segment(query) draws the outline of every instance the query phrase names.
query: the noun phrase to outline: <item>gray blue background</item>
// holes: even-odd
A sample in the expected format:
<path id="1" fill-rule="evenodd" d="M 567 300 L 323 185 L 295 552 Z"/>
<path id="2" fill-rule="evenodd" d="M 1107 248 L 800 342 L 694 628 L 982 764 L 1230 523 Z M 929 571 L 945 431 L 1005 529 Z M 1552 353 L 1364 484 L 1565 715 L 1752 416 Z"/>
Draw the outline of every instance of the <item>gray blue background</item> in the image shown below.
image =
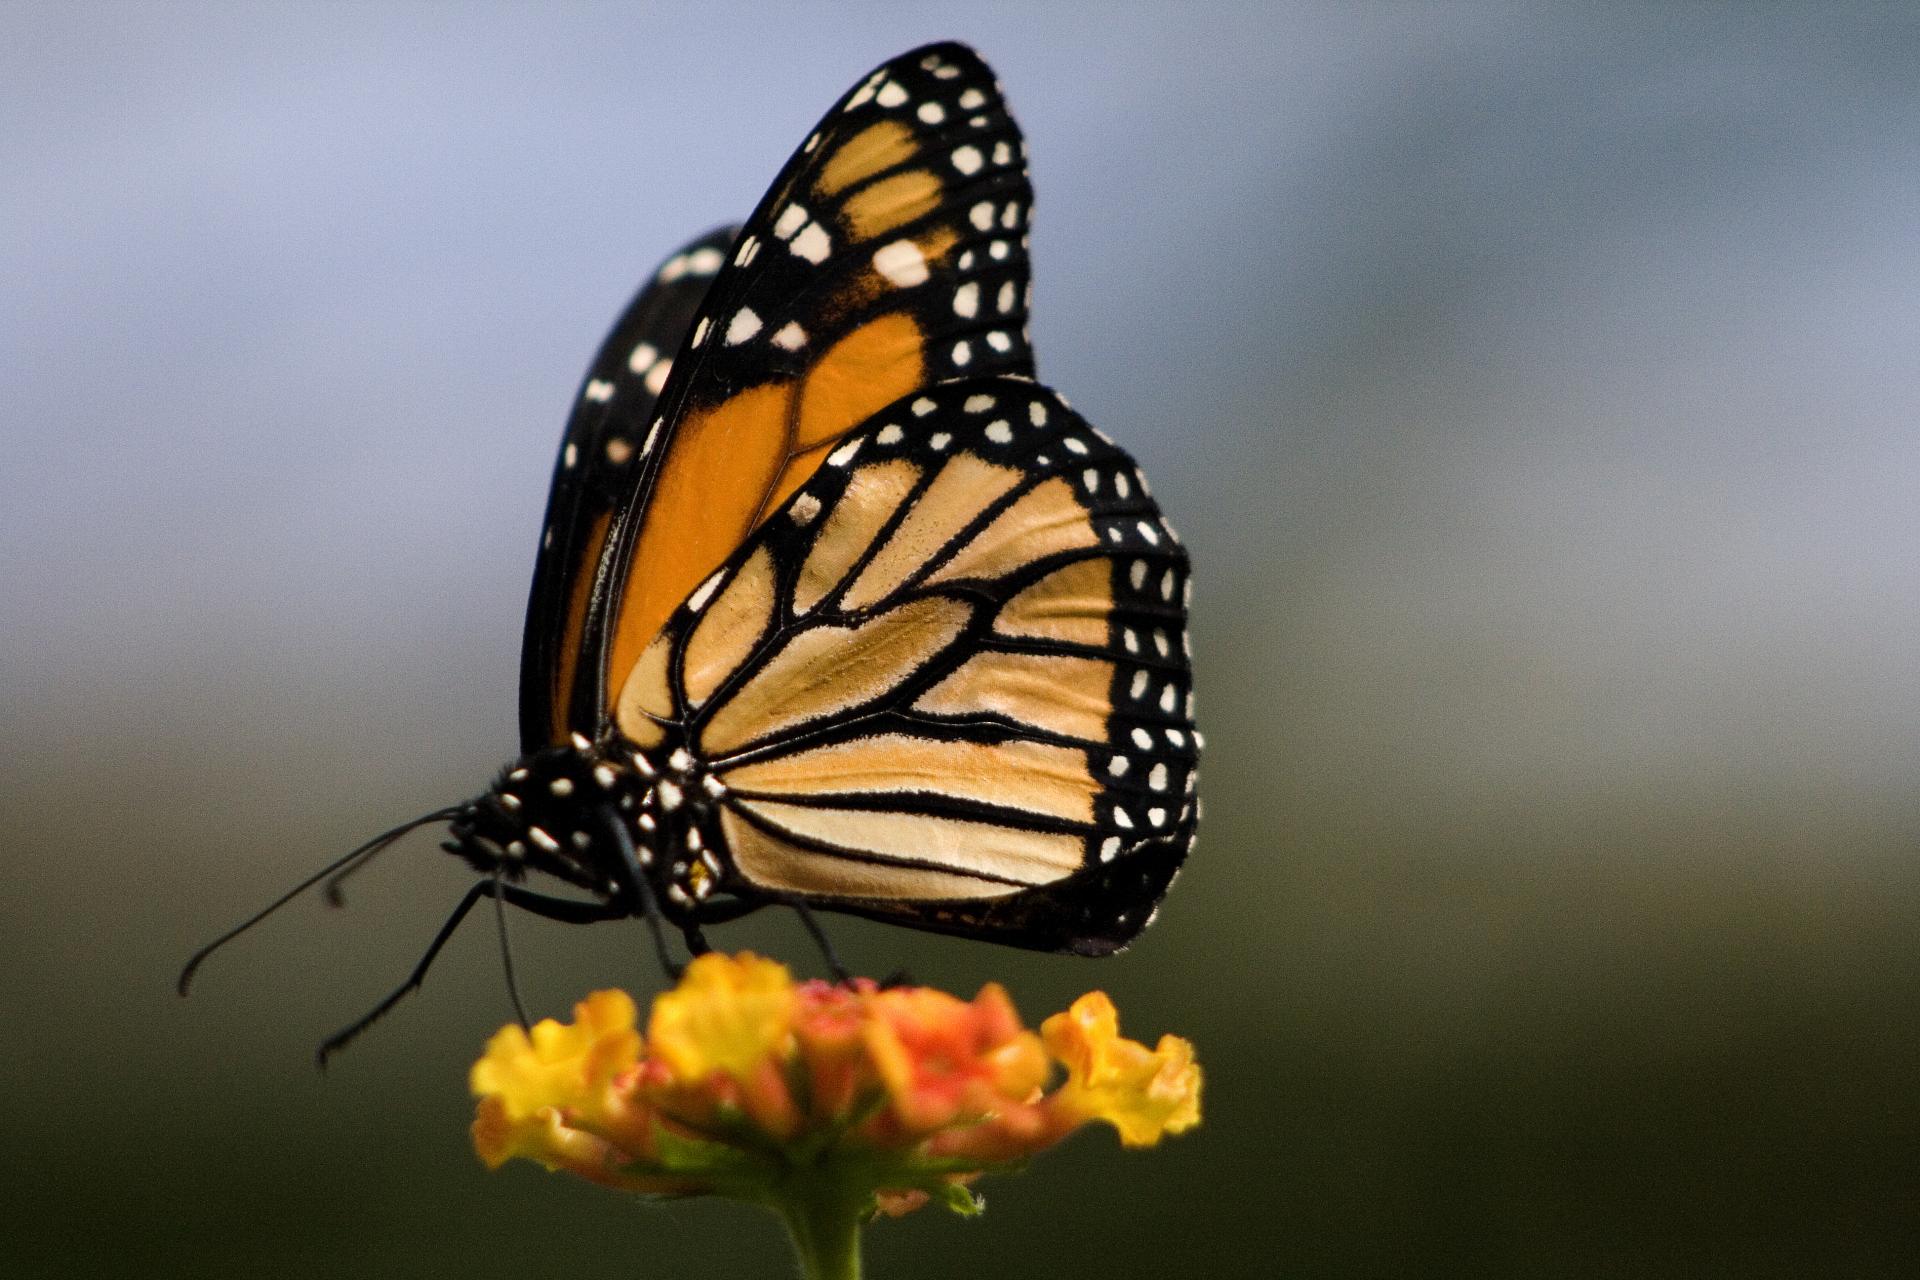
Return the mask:
<path id="1" fill-rule="evenodd" d="M 468 1152 L 464 1068 L 508 1011 L 487 929 L 457 939 L 420 998 L 318 1077 L 310 1048 L 402 976 L 464 881 L 426 837 L 388 856 L 338 913 L 303 902 L 214 962 L 185 1004 L 170 983 L 191 948 L 374 829 L 473 792 L 512 750 L 518 629 L 552 452 L 584 362 L 637 281 L 682 237 L 745 212 L 821 111 L 870 65 L 928 38 L 966 38 L 996 65 L 1030 141 L 1037 194 L 1035 332 L 1043 375 L 1138 455 L 1197 562 L 1194 626 L 1208 811 L 1198 851 L 1152 933 L 1116 961 L 1026 956 L 849 921 L 835 930 L 855 966 L 967 989 L 1000 978 L 1034 1019 L 1096 984 L 1115 994 L 1131 1031 L 1191 1035 L 1210 1070 L 1206 1127 L 1147 1155 L 1090 1134 L 988 1192 L 983 1221 L 917 1217 L 871 1233 L 875 1276 L 1900 1275 L 1917 1257 L 1920 766 L 1920 362 L 1920 20 L 1898 5 L 308 6 L 0 4 L 0 807 L 0 1271 L 8 1275 L 716 1277 L 783 1273 L 775 1224 L 727 1204 L 642 1208 L 521 1166 L 488 1176 Z M 517 932 L 530 998 L 553 1014 L 596 985 L 654 983 L 638 925 L 569 930 L 529 920 Z M 732 927 L 719 940 L 812 962 L 790 920 Z"/>

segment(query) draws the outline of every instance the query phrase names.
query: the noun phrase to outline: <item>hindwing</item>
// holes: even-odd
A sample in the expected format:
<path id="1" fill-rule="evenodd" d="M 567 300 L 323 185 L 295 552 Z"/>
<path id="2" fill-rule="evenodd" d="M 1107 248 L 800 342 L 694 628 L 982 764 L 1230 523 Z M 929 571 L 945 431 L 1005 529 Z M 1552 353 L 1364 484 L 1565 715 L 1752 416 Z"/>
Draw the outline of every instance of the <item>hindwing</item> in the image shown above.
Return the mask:
<path id="1" fill-rule="evenodd" d="M 1188 561 L 1131 460 L 1047 389 L 1023 378 L 989 377 L 949 382 L 904 396 L 845 437 L 754 534 L 689 593 L 638 659 L 615 704 L 617 727 L 640 748 L 685 747 L 711 776 L 725 856 L 719 889 L 747 898 L 783 898 L 1021 945 L 1098 954 L 1118 949 L 1146 923 L 1193 840 L 1197 754 L 1185 619 Z"/>

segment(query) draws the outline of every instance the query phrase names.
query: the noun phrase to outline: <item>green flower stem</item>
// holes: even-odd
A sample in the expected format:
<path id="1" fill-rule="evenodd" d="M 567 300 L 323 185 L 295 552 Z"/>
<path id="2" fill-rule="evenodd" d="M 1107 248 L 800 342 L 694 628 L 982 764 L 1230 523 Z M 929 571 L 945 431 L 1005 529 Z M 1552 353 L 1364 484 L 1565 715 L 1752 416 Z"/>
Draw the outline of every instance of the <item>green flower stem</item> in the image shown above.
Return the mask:
<path id="1" fill-rule="evenodd" d="M 816 1166 L 794 1170 L 782 1183 L 769 1203 L 786 1224 L 806 1280 L 858 1280 L 861 1275 L 861 1228 L 870 1211 L 872 1196 L 862 1183 L 835 1177 L 833 1169 Z"/>

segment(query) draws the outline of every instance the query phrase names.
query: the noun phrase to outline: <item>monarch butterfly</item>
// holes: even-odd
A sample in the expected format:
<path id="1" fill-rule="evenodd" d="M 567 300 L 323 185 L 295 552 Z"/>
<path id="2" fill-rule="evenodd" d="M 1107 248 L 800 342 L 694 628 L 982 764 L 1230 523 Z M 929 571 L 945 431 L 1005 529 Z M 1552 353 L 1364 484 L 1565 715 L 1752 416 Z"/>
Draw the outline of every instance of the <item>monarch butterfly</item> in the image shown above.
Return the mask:
<path id="1" fill-rule="evenodd" d="M 438 950 L 480 898 L 559 920 L 647 919 L 670 970 L 661 922 L 677 927 L 694 953 L 707 949 L 701 928 L 771 904 L 819 908 L 1030 948 L 1100 955 L 1119 950 L 1147 924 L 1195 838 L 1197 754 L 1186 631 L 1189 561 L 1130 458 L 1036 380 L 1028 336 L 1030 191 L 1023 142 L 990 69 L 966 46 L 943 42 L 886 62 L 846 93 L 793 156 L 744 226 L 710 232 L 667 259 L 620 318 L 590 366 L 563 438 L 529 597 L 520 686 L 521 755 L 478 797 L 395 828 L 335 862 L 190 960 L 180 989 L 208 953 L 321 879 L 339 882 L 414 826 L 448 822 L 446 847 L 480 874 L 403 987 L 322 1047 L 322 1060 L 417 986 Z M 584 899 L 537 893 L 522 883 L 535 871 L 588 894 Z"/>

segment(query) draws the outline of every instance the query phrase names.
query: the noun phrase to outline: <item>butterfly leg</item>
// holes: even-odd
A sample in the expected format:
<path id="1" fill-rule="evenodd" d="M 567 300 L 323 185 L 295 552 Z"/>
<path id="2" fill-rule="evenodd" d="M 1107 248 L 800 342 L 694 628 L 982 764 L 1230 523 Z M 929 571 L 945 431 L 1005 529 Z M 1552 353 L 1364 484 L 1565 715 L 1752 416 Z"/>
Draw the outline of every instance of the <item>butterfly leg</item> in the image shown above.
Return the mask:
<path id="1" fill-rule="evenodd" d="M 804 927 L 820 951 L 835 982 L 843 984 L 850 982 L 853 977 L 839 959 L 836 952 L 814 914 L 804 902 L 798 899 L 786 899 L 787 904 L 793 908 Z"/>
<path id="2" fill-rule="evenodd" d="M 506 903 L 544 917 L 568 923 L 586 923 L 622 917 L 627 913 L 608 904 L 553 897 L 489 879 L 479 881 L 469 888 L 427 948 L 406 981 L 360 1019 L 324 1040 L 316 1054 L 318 1064 L 323 1070 L 329 1058 L 382 1017 L 409 994 L 420 987 L 433 961 L 480 898 L 495 895 L 496 889 Z"/>
<path id="3" fill-rule="evenodd" d="M 604 823 L 620 853 L 627 889 L 633 896 L 652 935 L 658 960 L 670 980 L 677 982 L 685 968 L 672 958 L 665 936 L 660 909 L 645 871 L 641 865 L 631 837 L 619 813 L 609 805 L 601 810 Z"/>

